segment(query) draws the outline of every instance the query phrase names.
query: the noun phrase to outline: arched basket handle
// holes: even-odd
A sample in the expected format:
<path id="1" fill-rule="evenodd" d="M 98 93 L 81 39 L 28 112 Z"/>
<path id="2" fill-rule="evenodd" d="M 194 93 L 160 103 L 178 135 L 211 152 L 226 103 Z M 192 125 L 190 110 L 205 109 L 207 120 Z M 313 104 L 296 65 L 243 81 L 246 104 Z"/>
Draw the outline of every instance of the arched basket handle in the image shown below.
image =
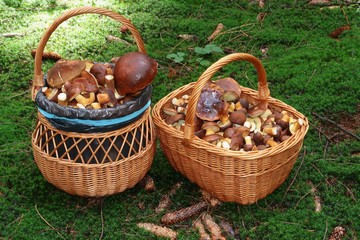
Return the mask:
<path id="1" fill-rule="evenodd" d="M 43 51 L 51 35 L 56 29 L 59 25 L 68 19 L 75 16 L 85 14 L 98 14 L 107 16 L 121 23 L 129 29 L 135 40 L 139 52 L 146 53 L 144 43 L 138 31 L 135 27 L 130 20 L 119 14 L 110 10 L 102 8 L 94 7 L 80 7 L 69 10 L 65 12 L 52 23 L 43 35 L 36 50 L 35 60 L 34 67 L 34 75 L 32 83 L 32 90 L 31 94 L 32 96 L 32 100 L 34 100 L 37 92 L 43 85 L 44 87 L 43 73 L 41 68 L 42 64 Z"/>
<path id="2" fill-rule="evenodd" d="M 193 89 L 191 96 L 189 100 L 187 112 L 185 122 L 183 143 L 187 145 L 191 142 L 194 137 L 195 133 L 195 126 L 196 108 L 197 102 L 200 96 L 202 90 L 206 84 L 216 72 L 226 65 L 232 62 L 242 60 L 247 61 L 253 64 L 257 72 L 258 80 L 258 98 L 262 103 L 267 105 L 267 100 L 270 95 L 270 93 L 267 82 L 265 69 L 259 59 L 249 54 L 243 53 L 234 53 L 226 56 L 220 59 L 216 62 L 211 65 L 198 79 Z"/>

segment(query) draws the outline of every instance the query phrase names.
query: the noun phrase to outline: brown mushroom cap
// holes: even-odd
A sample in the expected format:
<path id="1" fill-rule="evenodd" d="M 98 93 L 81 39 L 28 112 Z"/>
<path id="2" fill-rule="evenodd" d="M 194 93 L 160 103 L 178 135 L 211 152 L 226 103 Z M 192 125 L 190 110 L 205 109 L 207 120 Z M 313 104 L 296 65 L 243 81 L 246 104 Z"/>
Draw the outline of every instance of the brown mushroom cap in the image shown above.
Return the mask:
<path id="1" fill-rule="evenodd" d="M 235 134 L 231 137 L 230 148 L 232 150 L 238 151 L 239 150 L 243 147 L 244 143 L 244 138 L 240 133 L 236 133 L 238 134 Z"/>
<path id="2" fill-rule="evenodd" d="M 158 63 L 147 55 L 143 53 L 139 52 L 130 52 L 120 57 L 115 66 L 114 71 L 115 88 L 120 95 L 125 95 L 130 93 L 134 93 L 142 89 L 151 84 L 155 77 L 157 73 L 157 69 Z"/>
<path id="3" fill-rule="evenodd" d="M 258 103 L 259 104 L 253 106 L 248 109 L 248 112 L 247 112 L 250 117 L 257 117 L 261 115 L 266 111 L 267 107 L 267 102 L 262 102 Z"/>
<path id="4" fill-rule="evenodd" d="M 203 88 L 196 106 L 196 116 L 203 120 L 210 121 L 212 121 L 219 120 L 221 116 L 225 115 L 228 109 L 228 103 L 222 101 L 222 97 L 224 92 L 223 89 L 216 85 L 216 84 L 211 83 L 209 84 Z"/>
<path id="5" fill-rule="evenodd" d="M 223 78 L 216 81 L 214 82 L 219 86 L 226 92 L 230 91 L 237 95 L 239 99 L 241 94 L 241 89 L 239 84 L 238 84 L 236 80 L 230 77 L 226 77 L 228 78 Z"/>
<path id="6" fill-rule="evenodd" d="M 47 84 L 52 87 L 60 88 L 64 83 L 73 79 L 79 76 L 80 76 L 81 72 L 86 68 L 86 63 L 82 61 L 78 60 L 65 60 L 61 59 L 56 62 L 54 66 L 50 69 L 49 69 L 47 77 Z"/>
<path id="7" fill-rule="evenodd" d="M 90 73 L 94 75 L 97 80 L 99 84 L 100 85 L 104 86 L 106 81 L 105 82 L 105 77 L 107 74 L 107 68 L 104 64 L 100 63 L 96 63 L 91 67 L 90 72 Z"/>
<path id="8" fill-rule="evenodd" d="M 233 112 L 232 112 L 229 117 L 229 120 L 234 124 L 236 124 L 243 125 L 246 120 L 246 116 L 243 111 L 238 110 Z"/>

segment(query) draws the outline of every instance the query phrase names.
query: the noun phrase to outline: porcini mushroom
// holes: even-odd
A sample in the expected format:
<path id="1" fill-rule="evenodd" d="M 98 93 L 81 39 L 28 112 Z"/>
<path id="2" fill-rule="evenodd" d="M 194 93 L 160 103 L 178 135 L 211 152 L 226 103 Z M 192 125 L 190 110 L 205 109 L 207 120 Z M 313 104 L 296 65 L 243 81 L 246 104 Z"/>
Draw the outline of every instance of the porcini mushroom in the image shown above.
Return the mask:
<path id="1" fill-rule="evenodd" d="M 249 108 L 247 112 L 249 116 L 255 118 L 253 117 L 257 117 L 261 115 L 266 112 L 267 106 L 267 102 L 261 102 Z"/>
<path id="2" fill-rule="evenodd" d="M 65 60 L 61 59 L 56 62 L 53 67 L 49 69 L 47 76 L 47 83 L 50 87 L 61 88 L 61 87 L 64 83 L 73 79 L 79 76 L 80 76 L 81 72 L 86 68 L 86 63 L 82 61 L 78 60 Z"/>
<path id="3" fill-rule="evenodd" d="M 102 63 L 96 63 L 91 67 L 90 72 L 90 73 L 94 75 L 98 82 L 98 84 L 104 86 L 106 82 L 105 79 L 106 74 L 107 76 L 107 67 Z"/>
<path id="4" fill-rule="evenodd" d="M 134 93 L 142 89 L 151 84 L 155 77 L 157 73 L 157 69 L 158 63 L 153 59 L 144 53 L 138 52 L 129 52 L 119 58 L 115 65 L 114 72 L 115 87 L 117 91 L 120 95 L 125 95 L 130 93 Z"/>
<path id="5" fill-rule="evenodd" d="M 224 100 L 230 102 L 235 102 L 239 99 L 241 94 L 241 90 L 240 86 L 235 79 L 234 79 L 230 77 L 228 77 L 220 79 L 214 82 L 224 90 Z"/>
<path id="6" fill-rule="evenodd" d="M 222 101 L 223 91 L 220 87 L 212 83 L 211 83 L 202 89 L 196 108 L 196 116 L 203 120 L 210 121 L 212 121 L 219 120 L 221 116 L 225 115 L 227 113 L 228 103 Z"/>
<path id="7" fill-rule="evenodd" d="M 210 122 L 206 122 L 200 127 L 206 131 L 205 135 L 207 136 L 208 135 L 214 134 L 220 131 L 220 127 L 217 124 L 217 123 L 209 121 Z"/>
<path id="8" fill-rule="evenodd" d="M 246 120 L 246 116 L 243 111 L 239 110 L 232 112 L 229 117 L 229 120 L 234 124 L 236 124 L 243 125 Z"/>
<path id="9" fill-rule="evenodd" d="M 87 106 L 94 102 L 95 100 L 95 94 L 94 92 L 90 92 L 89 94 L 88 92 L 88 96 L 81 94 L 81 93 L 76 96 L 75 99 L 76 101 L 86 107 Z"/>

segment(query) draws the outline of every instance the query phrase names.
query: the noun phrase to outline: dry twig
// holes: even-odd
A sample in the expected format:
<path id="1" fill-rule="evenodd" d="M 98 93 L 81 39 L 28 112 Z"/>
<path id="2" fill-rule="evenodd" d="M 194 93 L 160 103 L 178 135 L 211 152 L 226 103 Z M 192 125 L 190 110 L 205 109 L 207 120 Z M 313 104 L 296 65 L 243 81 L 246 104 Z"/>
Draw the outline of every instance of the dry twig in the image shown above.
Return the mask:
<path id="1" fill-rule="evenodd" d="M 112 35 L 108 35 L 106 39 L 109 41 L 119 42 L 123 43 L 128 46 L 132 45 L 132 44 L 125 40 Z"/>
<path id="2" fill-rule="evenodd" d="M 293 184 L 295 181 L 300 169 L 301 169 L 303 162 L 304 164 L 304 160 L 306 153 L 306 147 L 304 147 L 304 149 L 302 159 L 300 164 L 297 170 L 296 171 L 295 175 L 288 187 L 285 193 L 281 202 L 280 203 L 280 204 L 284 201 L 285 197 Z"/>
<path id="3" fill-rule="evenodd" d="M 56 231 L 59 236 L 63 239 L 65 239 L 58 230 L 51 225 L 40 213 L 38 210 L 37 205 L 35 205 L 35 209 L 37 213 L 44 222 L 54 230 Z"/>
<path id="4" fill-rule="evenodd" d="M 347 134 L 357 139 L 358 140 L 360 140 L 360 137 L 353 133 L 347 130 L 341 126 L 339 125 L 335 122 L 325 117 L 321 116 L 318 114 L 314 112 L 312 114 L 317 117 L 321 120 L 325 121 L 329 123 L 330 123 L 338 128 Z"/>
<path id="5" fill-rule="evenodd" d="M 0 35 L 2 36 L 1 37 L 9 38 L 12 37 L 21 37 L 26 35 L 22 33 L 4 33 Z"/>

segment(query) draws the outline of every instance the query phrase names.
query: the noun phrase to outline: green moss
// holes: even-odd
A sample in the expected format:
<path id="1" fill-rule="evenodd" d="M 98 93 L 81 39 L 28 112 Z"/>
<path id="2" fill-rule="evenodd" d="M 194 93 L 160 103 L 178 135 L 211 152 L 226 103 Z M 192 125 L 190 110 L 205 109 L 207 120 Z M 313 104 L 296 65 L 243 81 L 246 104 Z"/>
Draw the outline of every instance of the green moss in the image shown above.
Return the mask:
<path id="1" fill-rule="evenodd" d="M 311 124 L 298 158 L 286 181 L 270 195 L 249 206 L 244 206 L 234 203 L 224 203 L 210 212 L 216 220 L 227 219 L 239 232 L 240 239 L 326 239 L 334 227 L 341 225 L 348 231 L 345 239 L 356 239 L 360 224 L 358 218 L 359 174 L 358 153 L 360 148 L 359 141 L 352 139 L 328 142 L 320 131 L 326 128 L 313 116 L 312 111 L 335 120 L 334 116 L 358 113 L 360 95 L 359 70 L 360 29 L 358 8 L 353 5 L 333 9 L 307 5 L 309 1 L 267 1 L 264 10 L 246 1 L 160 1 L 150 0 L 94 2 L 85 0 L 81 1 L 24 0 L 20 1 L 0 1 L 0 33 L 16 32 L 26 34 L 20 37 L 0 38 L 0 87 L 0 238 L 26 239 L 30 236 L 35 239 L 98 239 L 103 231 L 103 239 L 160 239 L 136 226 L 137 222 L 151 222 L 159 224 L 163 214 L 154 211 L 162 196 L 168 192 L 175 183 L 180 181 L 184 183 L 171 199 L 170 211 L 186 207 L 200 200 L 199 188 L 173 169 L 158 145 L 152 168 L 149 172 L 156 184 L 157 190 L 148 194 L 138 185 L 119 194 L 101 199 L 85 198 L 70 195 L 58 189 L 46 181 L 34 162 L 30 138 L 36 119 L 36 108 L 30 99 L 29 82 L 32 78 L 34 65 L 30 51 L 36 49 L 45 30 L 63 11 L 77 6 L 94 5 L 111 9 L 130 19 L 139 31 L 144 41 L 148 54 L 159 62 L 158 74 L 153 84 L 152 105 L 172 91 L 190 82 L 196 81 L 206 68 L 195 61 L 200 55 L 193 50 L 197 47 L 204 48 L 208 43 L 206 39 L 221 21 L 224 25 L 224 30 L 212 43 L 220 48 L 249 53 L 260 58 L 266 70 L 269 87 L 272 96 L 290 105 L 307 116 Z M 118 36 L 133 44 L 132 36 L 118 32 L 120 23 L 98 15 L 84 15 L 72 18 L 62 24 L 51 36 L 46 46 L 46 51 L 54 51 L 69 59 L 87 59 L 105 62 L 126 52 L 136 51 L 136 46 L 105 40 L 109 34 Z M 250 63 L 238 62 L 223 67 L 213 78 L 233 75 L 242 86 L 257 89 L 257 75 Z M 191 226 L 191 219 L 170 227 L 178 231 L 180 239 L 198 239 L 199 235 Z M 322 201 L 322 212 L 316 213 L 310 182 L 314 184 Z M 330 32 L 350 22 L 351 30 L 344 31 L 337 40 L 329 37 Z M 185 52 L 184 60 L 177 64 L 166 57 L 169 53 Z M 218 52 L 201 56 L 212 64 L 224 55 Z M 190 34 L 199 37 L 194 42 L 178 38 L 179 34 Z M 44 61 L 41 66 L 45 73 L 54 63 L 50 61 Z M 261 24 L 256 19 L 260 12 L 268 13 Z M 259 50 L 264 47 L 269 48 L 265 55 Z M 170 68 L 176 73 L 169 77 Z M 44 220 L 54 226 L 54 231 Z"/>

